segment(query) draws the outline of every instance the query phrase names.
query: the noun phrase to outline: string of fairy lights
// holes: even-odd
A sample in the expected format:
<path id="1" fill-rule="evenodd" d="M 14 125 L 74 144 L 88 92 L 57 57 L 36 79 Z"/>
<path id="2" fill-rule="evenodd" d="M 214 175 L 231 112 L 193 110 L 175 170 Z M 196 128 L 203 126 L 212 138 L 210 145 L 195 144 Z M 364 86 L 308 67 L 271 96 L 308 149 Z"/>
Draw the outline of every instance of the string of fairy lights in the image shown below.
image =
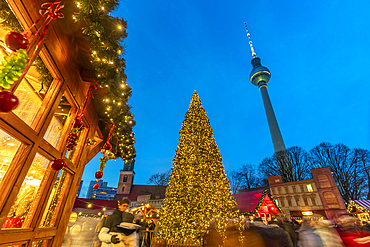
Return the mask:
<path id="1" fill-rule="evenodd" d="M 71 18 L 76 25 L 80 25 L 83 37 L 90 43 L 91 53 L 90 62 L 95 72 L 95 78 L 100 88 L 106 90 L 103 101 L 105 112 L 105 120 L 114 124 L 116 127 L 112 135 L 112 139 L 117 141 L 111 143 L 116 147 L 112 150 L 116 158 L 121 158 L 126 162 L 133 160 L 137 156 L 134 148 L 135 138 L 132 129 L 136 123 L 133 118 L 134 115 L 130 112 L 131 107 L 127 104 L 132 91 L 130 86 L 127 83 L 127 77 L 125 73 L 125 61 L 124 57 L 125 51 L 122 41 L 127 37 L 127 24 L 124 19 L 112 16 L 111 14 L 118 5 L 119 1 L 115 0 L 106 1 L 100 0 L 78 0 L 67 3 L 75 6 L 75 10 L 72 16 L 65 16 L 65 18 Z M 7 29 L 19 32 L 23 30 L 17 19 L 5 0 L 0 0 L 0 24 Z M 45 81 L 47 86 L 52 80 L 50 73 L 39 58 L 35 63 L 39 76 L 39 80 Z"/>
<path id="2" fill-rule="evenodd" d="M 131 128 L 136 124 L 130 111 L 130 107 L 127 103 L 131 93 L 131 87 L 126 83 L 127 78 L 125 70 L 124 48 L 121 43 L 127 36 L 126 28 L 127 24 L 123 19 L 111 16 L 111 12 L 118 6 L 118 1 L 82 0 L 76 0 L 74 3 L 76 7 L 76 12 L 71 16 L 75 23 L 90 23 L 82 27 L 82 34 L 91 45 L 91 64 L 95 70 L 95 78 L 100 88 L 104 88 L 106 91 L 105 97 L 102 101 L 104 104 L 106 118 L 111 122 L 117 126 L 113 134 L 119 141 L 118 146 L 114 152 L 116 158 L 120 157 L 127 162 L 135 158 L 135 150 L 133 146 L 135 142 L 134 135 Z"/>

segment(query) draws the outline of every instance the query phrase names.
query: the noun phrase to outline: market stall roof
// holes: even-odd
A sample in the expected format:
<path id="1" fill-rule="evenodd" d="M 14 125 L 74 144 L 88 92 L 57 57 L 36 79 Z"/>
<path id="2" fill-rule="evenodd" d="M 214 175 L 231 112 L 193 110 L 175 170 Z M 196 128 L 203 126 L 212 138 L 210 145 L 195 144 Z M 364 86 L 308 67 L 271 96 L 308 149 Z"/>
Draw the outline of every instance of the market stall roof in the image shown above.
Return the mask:
<path id="1" fill-rule="evenodd" d="M 347 210 L 349 213 L 364 212 L 370 212 L 370 200 L 350 200 L 348 204 Z"/>
<path id="2" fill-rule="evenodd" d="M 92 199 L 80 198 L 76 198 L 73 208 L 74 213 L 75 212 L 81 212 L 85 214 L 96 214 L 100 212 L 102 213 L 103 211 L 107 212 L 111 212 L 116 208 L 118 207 L 118 202 L 114 200 L 108 200 Z"/>
<path id="3" fill-rule="evenodd" d="M 268 191 L 269 190 L 260 190 L 258 191 L 252 191 L 243 193 L 235 194 L 233 195 L 235 200 L 237 204 L 236 208 L 242 213 L 254 214 L 259 212 L 259 213 L 282 214 L 282 211 L 273 199 Z"/>
<path id="4" fill-rule="evenodd" d="M 370 209 L 370 200 L 353 200 L 355 203 L 366 209 Z"/>

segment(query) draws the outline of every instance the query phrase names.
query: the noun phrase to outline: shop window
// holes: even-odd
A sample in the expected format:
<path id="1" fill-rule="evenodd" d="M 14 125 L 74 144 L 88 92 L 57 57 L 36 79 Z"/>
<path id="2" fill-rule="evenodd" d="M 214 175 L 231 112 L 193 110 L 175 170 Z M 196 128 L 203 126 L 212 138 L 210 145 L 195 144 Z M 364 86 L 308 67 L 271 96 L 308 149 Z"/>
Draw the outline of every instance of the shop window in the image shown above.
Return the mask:
<path id="1" fill-rule="evenodd" d="M 319 184 L 321 189 L 322 188 L 326 188 L 331 187 L 329 180 L 327 176 L 328 175 L 323 174 L 321 175 L 319 175 L 318 178 Z"/>
<path id="2" fill-rule="evenodd" d="M 313 188 L 311 184 L 306 184 L 307 190 L 309 192 L 313 192 Z"/>
<path id="3" fill-rule="evenodd" d="M 289 193 L 289 189 L 287 185 L 285 188 L 285 193 L 288 194 Z"/>
<path id="4" fill-rule="evenodd" d="M 296 193 L 296 186 L 292 186 L 292 189 L 293 193 Z"/>
<path id="5" fill-rule="evenodd" d="M 38 203 L 41 197 L 42 192 L 43 191 L 39 189 L 44 187 L 45 182 L 50 175 L 51 169 L 47 169 L 49 164 L 49 160 L 37 153 L 25 178 L 19 191 L 15 201 L 8 214 L 8 216 L 2 228 L 23 228 L 30 227 L 30 223 L 33 217 L 38 206 Z"/>
<path id="6" fill-rule="evenodd" d="M 63 206 L 62 203 L 64 199 L 66 194 L 68 193 L 69 185 L 71 179 L 71 175 L 67 172 L 63 170 L 60 170 L 57 178 L 53 185 L 53 188 L 48 200 L 47 205 L 43 214 L 42 220 L 40 222 L 40 227 L 50 227 L 55 226 L 56 220 L 58 213 Z"/>
<path id="7" fill-rule="evenodd" d="M 285 206 L 284 199 L 285 198 L 279 198 L 280 202 L 280 206 L 283 207 Z"/>
<path id="8" fill-rule="evenodd" d="M 318 205 L 316 204 L 316 200 L 315 196 L 312 196 L 310 197 L 312 205 L 314 206 Z"/>
<path id="9" fill-rule="evenodd" d="M 0 186 L 4 177 L 14 158 L 21 145 L 21 142 L 14 138 L 12 136 L 0 129 Z"/>
<path id="10" fill-rule="evenodd" d="M 44 139 L 49 142 L 52 146 L 56 147 L 62 133 L 63 128 L 70 114 L 72 106 L 64 95 L 61 99 L 49 125 L 44 135 Z"/>
<path id="11" fill-rule="evenodd" d="M 339 205 L 337 200 L 333 192 L 324 192 L 324 197 L 327 204 L 329 208 L 339 208 Z"/>
<path id="12" fill-rule="evenodd" d="M 298 206 L 302 206 L 300 204 L 300 196 L 295 196 L 294 198 L 296 202 L 297 207 Z"/>
<path id="13" fill-rule="evenodd" d="M 289 196 L 285 199 L 287 199 L 287 204 L 288 208 L 290 206 L 288 205 L 293 206 L 292 203 L 292 198 L 293 197 Z"/>
<path id="14" fill-rule="evenodd" d="M 66 152 L 65 157 L 70 160 L 74 163 L 76 163 L 78 155 L 79 154 L 81 149 L 84 145 L 83 146 L 85 138 L 86 137 L 88 133 L 88 129 L 87 127 L 83 127 L 81 131 L 78 132 L 77 144 L 74 149 Z"/>
<path id="15" fill-rule="evenodd" d="M 308 202 L 308 198 L 305 196 L 304 195 L 303 200 L 304 205 L 302 206 L 309 206 Z"/>

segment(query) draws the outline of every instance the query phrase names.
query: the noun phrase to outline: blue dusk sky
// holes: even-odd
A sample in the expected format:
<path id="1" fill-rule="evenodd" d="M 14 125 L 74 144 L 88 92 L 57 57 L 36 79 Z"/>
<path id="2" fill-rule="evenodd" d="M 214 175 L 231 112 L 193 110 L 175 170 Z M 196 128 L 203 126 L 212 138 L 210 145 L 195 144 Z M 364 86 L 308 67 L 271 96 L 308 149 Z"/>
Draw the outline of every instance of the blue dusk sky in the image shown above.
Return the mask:
<path id="1" fill-rule="evenodd" d="M 135 184 L 144 184 L 152 174 L 166 171 L 172 167 L 182 122 L 189 105 L 193 91 L 197 91 L 210 120 L 226 171 L 234 170 L 247 163 L 255 164 L 256 169 L 261 160 L 274 152 L 261 96 L 258 88 L 250 83 L 249 74 L 252 68 L 250 62 L 252 58 L 244 25 L 247 22 L 255 50 L 263 65 L 269 68 L 272 75 L 267 87 L 286 147 L 300 146 L 308 151 L 320 142 L 343 143 L 352 148 L 356 147 L 370 149 L 370 134 L 369 130 L 370 116 L 370 86 L 368 75 L 370 68 L 370 14 L 370 1 L 315 0 L 311 1 L 265 1 L 236 0 L 232 1 L 157 0 L 126 0 L 120 2 L 120 6 L 115 15 L 124 18 L 128 25 L 128 37 L 125 41 L 128 83 L 132 88 L 132 96 L 129 101 L 137 123 L 134 128 L 136 143 Z M 123 160 L 108 161 L 103 179 L 110 186 L 118 186 L 119 170 L 123 167 Z M 83 177 L 85 190 L 99 164 L 99 154 L 86 167 Z"/>

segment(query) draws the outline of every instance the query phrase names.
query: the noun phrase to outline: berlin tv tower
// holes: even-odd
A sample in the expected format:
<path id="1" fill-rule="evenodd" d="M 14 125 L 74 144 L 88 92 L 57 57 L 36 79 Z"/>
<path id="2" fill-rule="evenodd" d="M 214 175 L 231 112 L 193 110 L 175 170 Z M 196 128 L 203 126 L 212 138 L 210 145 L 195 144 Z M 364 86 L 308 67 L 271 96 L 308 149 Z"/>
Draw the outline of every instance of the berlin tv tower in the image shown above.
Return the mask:
<path id="1" fill-rule="evenodd" d="M 267 90 L 267 84 L 270 78 L 271 74 L 269 70 L 265 67 L 261 65 L 261 59 L 257 57 L 253 47 L 249 32 L 246 23 L 244 23 L 249 41 L 249 43 L 252 53 L 253 58 L 251 61 L 253 68 L 250 74 L 250 80 L 253 85 L 257 86 L 261 92 L 269 127 L 279 171 L 283 181 L 288 182 L 296 181 L 292 166 L 288 156 L 278 124 L 272 106 Z"/>

